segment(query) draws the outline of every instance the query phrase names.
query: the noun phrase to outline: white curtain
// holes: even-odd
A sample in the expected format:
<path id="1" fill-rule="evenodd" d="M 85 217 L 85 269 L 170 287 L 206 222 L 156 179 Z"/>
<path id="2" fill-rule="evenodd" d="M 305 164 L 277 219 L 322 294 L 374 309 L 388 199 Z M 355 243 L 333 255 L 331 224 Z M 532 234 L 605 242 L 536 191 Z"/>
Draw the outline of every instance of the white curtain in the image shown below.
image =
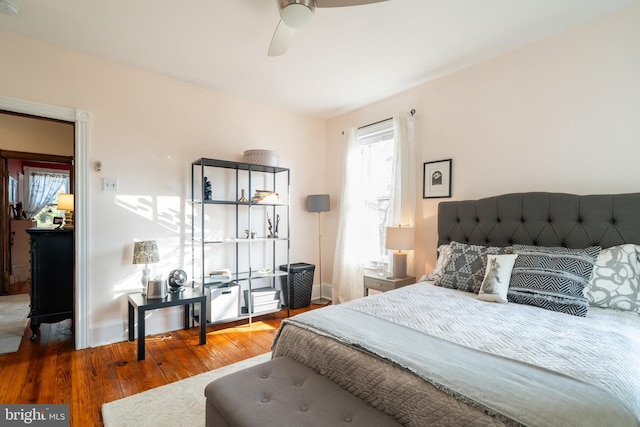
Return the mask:
<path id="1" fill-rule="evenodd" d="M 361 148 L 355 127 L 345 130 L 347 151 L 345 156 L 344 175 L 333 269 L 333 302 L 338 304 L 363 296 L 363 281 L 364 265 L 367 260 L 366 251 L 362 249 L 371 243 L 368 239 L 374 234 L 367 228 L 368 220 L 368 213 L 362 197 L 364 193 L 362 167 Z M 407 112 L 393 117 L 395 141 L 392 190 L 393 204 L 393 225 L 414 226 L 415 220 L 416 191 L 415 152 L 413 117 Z M 409 266 L 413 265 L 411 256 L 409 256 Z"/>
<path id="2" fill-rule="evenodd" d="M 67 182 L 68 178 L 66 174 L 43 172 L 27 172 L 28 180 L 28 197 L 24 206 L 24 210 L 28 219 L 32 219 L 47 205 L 53 202 L 61 186 Z"/>
<path id="3" fill-rule="evenodd" d="M 393 172 L 393 225 L 414 226 L 415 222 L 416 190 L 416 166 L 414 132 L 414 117 L 409 113 L 403 113 L 393 116 L 393 121 L 395 140 L 395 148 Z"/>
<path id="4" fill-rule="evenodd" d="M 360 248 L 367 233 L 365 229 L 365 222 L 360 220 L 366 216 L 364 203 L 362 199 L 363 190 L 362 179 L 361 148 L 357 136 L 357 129 L 350 128 L 345 131 L 346 141 L 346 152 L 344 168 L 344 175 L 340 206 L 337 237 L 332 279 L 332 291 L 333 303 L 342 303 L 363 296 L 363 285 L 364 261 Z"/>
<path id="5" fill-rule="evenodd" d="M 395 143 L 394 162 L 392 174 L 393 218 L 391 225 L 396 226 L 400 225 L 408 227 L 415 227 L 416 187 L 416 161 L 414 137 L 414 119 L 412 114 L 404 112 L 393 117 L 393 122 Z M 414 251 L 409 251 L 407 255 L 407 264 L 409 272 L 413 270 L 414 260 Z M 389 256 L 391 265 L 393 258 Z M 393 270 L 392 264 L 389 269 Z"/>

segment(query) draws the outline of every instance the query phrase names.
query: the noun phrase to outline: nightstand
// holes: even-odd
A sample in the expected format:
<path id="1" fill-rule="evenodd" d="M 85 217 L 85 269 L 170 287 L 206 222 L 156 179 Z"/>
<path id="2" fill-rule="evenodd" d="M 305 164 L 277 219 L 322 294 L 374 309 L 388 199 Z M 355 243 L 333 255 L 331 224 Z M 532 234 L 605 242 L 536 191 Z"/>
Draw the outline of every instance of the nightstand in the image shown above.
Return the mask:
<path id="1" fill-rule="evenodd" d="M 403 278 L 385 277 L 380 277 L 374 272 L 369 273 L 365 271 L 364 278 L 364 295 L 368 296 L 370 288 L 371 289 L 384 292 L 402 287 L 408 285 L 416 283 L 416 278 L 412 276 L 408 276 Z"/>

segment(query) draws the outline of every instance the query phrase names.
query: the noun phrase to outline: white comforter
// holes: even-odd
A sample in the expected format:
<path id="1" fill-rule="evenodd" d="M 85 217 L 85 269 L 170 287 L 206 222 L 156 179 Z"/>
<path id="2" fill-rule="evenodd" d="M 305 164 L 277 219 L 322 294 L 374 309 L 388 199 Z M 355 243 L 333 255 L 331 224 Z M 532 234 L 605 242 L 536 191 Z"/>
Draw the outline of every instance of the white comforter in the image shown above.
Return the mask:
<path id="1" fill-rule="evenodd" d="M 374 315 L 458 344 L 546 368 L 598 386 L 614 395 L 640 420 L 640 315 L 597 308 L 590 308 L 586 318 L 549 311 L 534 307 L 510 303 L 504 304 L 478 301 L 473 294 L 437 287 L 427 281 L 390 292 L 348 302 L 344 306 Z M 405 311 L 396 309 L 405 306 Z"/>

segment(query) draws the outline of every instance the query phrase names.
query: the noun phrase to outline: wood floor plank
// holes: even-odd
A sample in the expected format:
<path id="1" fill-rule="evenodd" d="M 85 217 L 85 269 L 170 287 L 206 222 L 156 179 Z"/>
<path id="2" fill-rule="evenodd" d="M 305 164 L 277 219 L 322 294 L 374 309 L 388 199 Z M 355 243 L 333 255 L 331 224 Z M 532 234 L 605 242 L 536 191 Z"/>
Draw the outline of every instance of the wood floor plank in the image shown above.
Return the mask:
<path id="1" fill-rule="evenodd" d="M 58 354 L 58 345 L 47 345 L 42 354 L 43 364 L 43 368 L 41 372 L 41 383 L 38 397 L 38 401 L 55 403 L 58 395 L 58 385 L 57 381 L 47 381 L 46 378 L 55 378 L 57 374 Z"/>
<path id="2" fill-rule="evenodd" d="M 250 327 L 247 321 L 241 321 L 207 326 L 207 344 L 199 345 L 198 328 L 173 331 L 146 338 L 146 360 L 137 361 L 137 343 L 126 341 L 89 349 L 75 350 L 70 322 L 66 321 L 51 325 L 42 324 L 36 342 L 30 342 L 31 331 L 27 327 L 18 352 L 0 356 L 0 403 L 65 403 L 70 405 L 71 426 L 102 426 L 101 405 L 106 403 L 268 352 L 278 327 L 287 314 L 283 311 L 254 319 Z M 291 311 L 292 315 L 318 307 L 313 307 Z"/>
<path id="3" fill-rule="evenodd" d="M 123 393 L 119 383 L 118 375 L 116 371 L 116 360 L 111 346 L 107 346 L 103 349 L 97 348 L 96 352 L 100 360 L 100 367 L 99 376 L 101 380 L 100 386 L 104 389 L 104 403 L 119 399 L 123 397 Z"/>

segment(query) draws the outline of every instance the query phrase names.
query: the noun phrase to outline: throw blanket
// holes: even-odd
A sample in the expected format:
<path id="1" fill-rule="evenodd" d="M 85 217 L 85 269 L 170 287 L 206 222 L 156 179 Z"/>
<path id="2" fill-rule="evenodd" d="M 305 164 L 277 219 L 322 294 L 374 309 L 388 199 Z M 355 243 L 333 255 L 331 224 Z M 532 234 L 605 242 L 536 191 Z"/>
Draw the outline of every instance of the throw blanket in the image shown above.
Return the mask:
<path id="1" fill-rule="evenodd" d="M 611 369 L 607 361 L 596 370 L 609 372 L 619 370 L 631 380 L 617 378 L 604 381 L 618 386 L 618 388 L 598 383 L 600 375 L 596 375 L 597 386 L 587 381 L 592 360 L 585 360 L 584 352 L 575 352 L 573 346 L 584 346 L 584 340 L 570 345 L 558 339 L 549 346 L 559 355 L 550 355 L 533 340 L 529 340 L 527 327 L 520 329 L 520 320 L 536 329 L 544 328 L 547 313 L 551 313 L 552 330 L 562 329 L 557 339 L 567 335 L 571 325 L 562 326 L 563 322 L 571 323 L 574 316 L 513 304 L 495 304 L 477 301 L 471 295 L 423 284 L 296 316 L 284 322 L 327 335 L 347 344 L 356 346 L 406 368 L 442 390 L 472 405 L 510 421 L 531 425 L 639 425 L 631 409 L 639 394 L 633 387 L 639 365 L 631 366 L 638 351 L 619 369 Z M 560 374 L 566 370 L 545 367 L 546 359 L 565 359 L 567 351 L 572 356 L 563 363 L 581 365 L 573 370 L 586 370 L 580 375 Z M 480 347 L 495 343 L 504 329 L 511 329 L 512 340 L 494 346 L 493 352 L 481 351 Z M 519 353 L 543 359 L 543 363 L 531 363 L 521 357 L 513 357 L 508 353 Z M 506 326 L 498 313 L 503 310 L 509 321 L 515 328 Z M 637 327 L 638 318 L 629 318 L 629 325 Z M 604 328 L 620 328 L 614 321 Z M 438 335 L 447 335 L 447 340 L 439 339 Z M 508 354 L 504 358 L 491 353 Z M 627 353 L 631 348 L 617 349 Z M 362 311 L 374 312 L 374 317 Z M 511 323 L 510 318 L 522 319 Z M 426 329 L 432 329 L 428 334 L 422 333 Z M 512 349 L 505 352 L 502 347 Z"/>

